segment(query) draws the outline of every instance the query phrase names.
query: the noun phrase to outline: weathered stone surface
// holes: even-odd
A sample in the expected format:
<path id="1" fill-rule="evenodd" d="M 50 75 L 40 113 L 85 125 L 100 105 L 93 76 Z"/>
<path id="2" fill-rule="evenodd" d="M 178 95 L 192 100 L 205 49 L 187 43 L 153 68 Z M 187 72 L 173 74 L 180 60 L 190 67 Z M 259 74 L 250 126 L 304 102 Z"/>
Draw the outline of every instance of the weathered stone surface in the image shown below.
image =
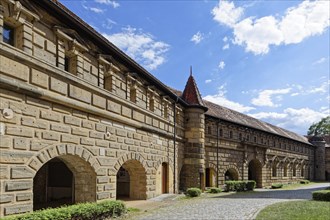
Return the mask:
<path id="1" fill-rule="evenodd" d="M 40 71 L 37 70 L 32 68 L 31 75 L 31 83 L 35 85 L 39 86 L 43 88 L 48 88 L 49 83 L 49 79 L 48 75 L 45 74 Z"/>
<path id="2" fill-rule="evenodd" d="M 50 81 L 51 82 L 50 85 L 50 90 L 54 91 L 55 92 L 59 93 L 63 95 L 67 95 L 68 93 L 68 84 L 62 81 L 52 77 Z"/>
<path id="3" fill-rule="evenodd" d="M 33 182 L 31 181 L 13 181 L 11 182 L 6 182 L 6 191 L 11 191 L 24 190 L 31 189 L 32 187 Z"/>
<path id="4" fill-rule="evenodd" d="M 23 205 L 14 205 L 9 207 L 5 207 L 4 210 L 6 215 L 10 215 L 15 214 L 24 213 L 30 211 L 32 211 L 32 204 L 27 204 Z"/>
<path id="5" fill-rule="evenodd" d="M 12 194 L 0 194 L 0 204 L 12 202 L 14 198 L 14 195 Z"/>
<path id="6" fill-rule="evenodd" d="M 35 173 L 31 170 L 25 167 L 14 167 L 12 168 L 11 169 L 11 178 L 14 179 L 20 179 L 33 178 Z"/>
<path id="7" fill-rule="evenodd" d="M 1 62 L 0 68 L 0 72 L 14 77 L 24 81 L 28 81 L 29 77 L 30 68 L 26 65 L 22 64 L 18 62 L 8 58 L 1 55 L 0 56 L 0 64 Z"/>
<path id="8" fill-rule="evenodd" d="M 93 94 L 93 103 L 92 103 L 93 105 L 101 108 L 104 109 L 106 108 L 106 99 L 100 96 Z"/>
<path id="9" fill-rule="evenodd" d="M 70 84 L 69 96 L 80 101 L 82 101 L 86 103 L 91 103 L 91 93 L 85 90 L 75 86 L 71 85 Z"/>

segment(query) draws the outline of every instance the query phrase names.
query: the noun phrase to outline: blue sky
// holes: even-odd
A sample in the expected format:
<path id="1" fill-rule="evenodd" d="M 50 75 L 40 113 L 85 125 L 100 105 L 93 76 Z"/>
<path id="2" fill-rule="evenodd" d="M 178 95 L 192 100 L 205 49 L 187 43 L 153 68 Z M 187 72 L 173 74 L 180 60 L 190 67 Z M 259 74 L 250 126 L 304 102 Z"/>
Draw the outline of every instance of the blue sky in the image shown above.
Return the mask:
<path id="1" fill-rule="evenodd" d="M 182 1 L 123 1 L 101 0 L 69 1 L 61 0 L 62 3 L 167 85 L 183 91 L 189 72 L 190 64 L 203 98 L 259 119 L 304 135 L 311 124 L 329 115 L 329 70 L 330 48 L 329 17 L 330 6 L 328 1 Z"/>

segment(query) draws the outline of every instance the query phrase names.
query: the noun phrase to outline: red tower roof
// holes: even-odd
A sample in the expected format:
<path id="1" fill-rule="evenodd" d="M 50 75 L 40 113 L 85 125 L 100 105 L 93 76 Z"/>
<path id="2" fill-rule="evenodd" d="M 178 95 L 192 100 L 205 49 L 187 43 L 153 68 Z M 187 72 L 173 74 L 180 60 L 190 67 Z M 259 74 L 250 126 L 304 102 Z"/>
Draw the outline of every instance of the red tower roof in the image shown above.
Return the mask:
<path id="1" fill-rule="evenodd" d="M 190 105 L 198 107 L 201 107 L 207 110 L 207 106 L 206 108 L 200 94 L 196 83 L 194 77 L 190 74 L 181 98 L 185 101 Z"/>

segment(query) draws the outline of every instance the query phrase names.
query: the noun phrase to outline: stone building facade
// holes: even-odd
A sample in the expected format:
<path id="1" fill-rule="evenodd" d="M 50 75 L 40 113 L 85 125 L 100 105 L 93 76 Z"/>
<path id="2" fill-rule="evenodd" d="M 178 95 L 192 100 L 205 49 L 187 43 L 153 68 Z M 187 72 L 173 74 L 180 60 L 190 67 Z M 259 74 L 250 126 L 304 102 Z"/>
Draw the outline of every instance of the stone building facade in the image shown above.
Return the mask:
<path id="1" fill-rule="evenodd" d="M 325 162 L 320 161 L 325 148 L 318 144 L 314 145 L 301 136 L 201 99 L 195 79 L 190 75 L 183 93 L 169 88 L 139 65 L 56 0 L 0 0 L 0 207 L 0 216 L 22 213 L 45 207 L 82 202 L 94 202 L 128 197 L 132 199 L 148 199 L 164 193 L 176 193 L 189 187 L 221 186 L 228 179 L 244 180 L 255 179 L 259 187 L 265 187 L 275 182 L 294 182 L 300 179 L 324 179 Z"/>

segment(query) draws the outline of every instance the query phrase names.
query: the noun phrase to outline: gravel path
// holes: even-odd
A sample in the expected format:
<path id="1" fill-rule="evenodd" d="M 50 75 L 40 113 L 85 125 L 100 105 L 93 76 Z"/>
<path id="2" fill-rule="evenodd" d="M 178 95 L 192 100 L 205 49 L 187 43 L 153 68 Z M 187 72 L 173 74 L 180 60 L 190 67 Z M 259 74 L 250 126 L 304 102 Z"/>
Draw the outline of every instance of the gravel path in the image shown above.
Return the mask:
<path id="1" fill-rule="evenodd" d="M 267 206 L 278 202 L 303 199 L 307 200 L 312 198 L 311 192 L 317 190 L 330 186 L 330 183 L 318 183 L 320 184 L 307 185 L 294 190 L 274 190 L 258 189 L 254 192 L 229 194 L 230 195 L 216 196 L 178 201 L 169 206 L 162 208 L 137 216 L 132 219 L 146 220 L 171 219 L 178 219 L 182 220 L 187 219 L 205 219 L 209 220 L 216 219 L 232 219 L 236 220 L 249 219 L 253 219 L 259 211 Z"/>

